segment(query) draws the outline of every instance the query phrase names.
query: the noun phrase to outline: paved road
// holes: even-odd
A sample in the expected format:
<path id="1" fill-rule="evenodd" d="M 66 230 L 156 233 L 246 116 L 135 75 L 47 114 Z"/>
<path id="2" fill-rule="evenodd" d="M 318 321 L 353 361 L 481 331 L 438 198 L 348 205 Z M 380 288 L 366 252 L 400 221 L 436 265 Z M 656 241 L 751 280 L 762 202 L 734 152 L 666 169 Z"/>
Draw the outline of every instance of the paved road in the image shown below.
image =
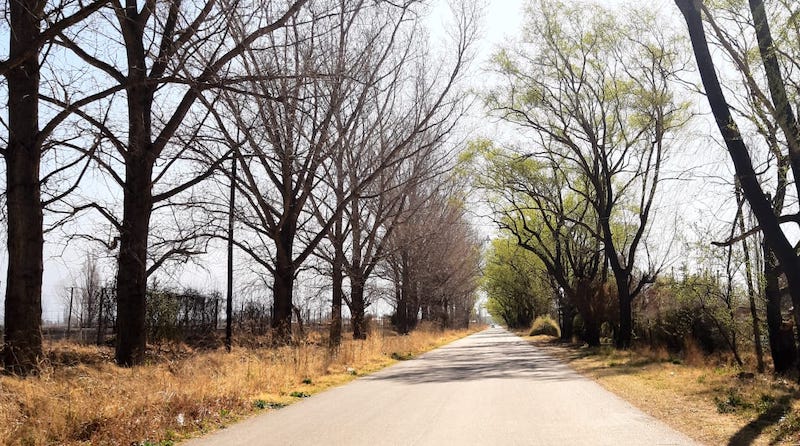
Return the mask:
<path id="1" fill-rule="evenodd" d="M 644 413 L 510 333 L 498 328 L 484 331 L 431 352 L 415 360 L 407 361 L 282 409 L 255 417 L 206 437 L 187 442 L 185 446 L 234 445 L 524 445 L 694 445 L 693 441 Z"/>

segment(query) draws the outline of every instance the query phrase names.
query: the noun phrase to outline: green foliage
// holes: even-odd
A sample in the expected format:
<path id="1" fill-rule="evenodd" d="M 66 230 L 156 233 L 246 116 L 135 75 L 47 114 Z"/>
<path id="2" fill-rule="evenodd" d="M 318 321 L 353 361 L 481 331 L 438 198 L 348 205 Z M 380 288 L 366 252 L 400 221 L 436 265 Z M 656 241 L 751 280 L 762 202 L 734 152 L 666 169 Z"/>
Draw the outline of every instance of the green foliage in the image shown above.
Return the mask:
<path id="1" fill-rule="evenodd" d="M 262 399 L 258 399 L 253 402 L 253 407 L 257 408 L 262 410 L 268 407 L 268 402 Z"/>
<path id="2" fill-rule="evenodd" d="M 143 442 L 139 443 L 134 443 L 132 444 L 137 444 L 140 446 L 175 446 L 175 443 L 176 444 L 174 440 L 168 440 L 162 440 L 158 441 L 150 440 L 144 440 Z"/>
<path id="3" fill-rule="evenodd" d="M 547 280 L 544 266 L 534 254 L 520 247 L 510 238 L 493 240 L 487 258 L 482 287 L 488 296 L 486 308 L 495 320 L 502 320 L 509 328 L 528 328 L 536 315 L 545 313 L 550 309 L 552 292 Z"/>
<path id="4" fill-rule="evenodd" d="M 306 378 L 302 380 L 302 383 L 305 384 L 309 385 L 312 384 L 312 380 L 310 378 Z"/>
<path id="5" fill-rule="evenodd" d="M 715 396 L 714 399 L 718 413 L 732 413 L 753 408 L 753 405 L 746 401 L 746 400 L 736 388 L 730 387 L 723 396 Z"/>
<path id="6" fill-rule="evenodd" d="M 310 394 L 304 391 L 294 391 L 290 393 L 291 398 L 292 397 L 299 398 L 307 398 L 311 396 Z"/>
<path id="7" fill-rule="evenodd" d="M 736 323 L 730 310 L 725 303 L 726 289 L 718 278 L 707 273 L 695 274 L 687 274 L 683 279 L 665 278 L 661 279 L 649 289 L 638 303 L 636 328 L 638 337 L 646 341 L 653 347 L 664 347 L 673 352 L 684 350 L 689 342 L 696 343 L 706 354 L 729 349 L 727 340 L 737 328 Z"/>
<path id="8" fill-rule="evenodd" d="M 557 323 L 548 315 L 537 317 L 533 323 L 532 327 L 529 334 L 530 336 L 545 335 L 557 337 L 561 334 L 560 333 Z"/>

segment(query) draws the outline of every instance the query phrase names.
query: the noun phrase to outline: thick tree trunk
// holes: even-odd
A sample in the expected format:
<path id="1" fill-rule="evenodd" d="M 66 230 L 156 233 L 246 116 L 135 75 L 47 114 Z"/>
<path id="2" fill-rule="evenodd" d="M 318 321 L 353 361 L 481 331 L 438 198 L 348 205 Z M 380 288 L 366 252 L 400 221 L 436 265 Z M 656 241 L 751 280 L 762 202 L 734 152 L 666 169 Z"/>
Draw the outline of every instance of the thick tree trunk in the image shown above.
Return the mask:
<path id="1" fill-rule="evenodd" d="M 561 313 L 560 330 L 560 338 L 562 341 L 569 342 L 572 340 L 574 333 L 574 318 L 576 314 L 575 309 L 571 305 L 567 305 L 562 307 Z"/>
<path id="2" fill-rule="evenodd" d="M 363 281 L 356 277 L 351 284 L 351 306 L 350 306 L 352 322 L 353 339 L 362 340 L 367 339 L 367 330 L 365 316 L 364 285 Z"/>
<path id="3" fill-rule="evenodd" d="M 39 71 L 38 50 L 35 43 L 39 35 L 43 2 L 22 0 L 8 3 L 11 20 L 10 58 L 18 57 L 32 50 L 35 54 L 7 73 L 8 93 L 8 145 L 6 149 L 7 206 L 8 218 L 8 250 L 9 262 L 7 273 L 4 325 L 3 362 L 6 372 L 26 374 L 35 372 L 42 355 L 41 318 L 41 290 L 43 266 L 43 222 L 39 178 L 41 147 L 38 142 L 38 107 Z"/>
<path id="4" fill-rule="evenodd" d="M 396 319 L 395 323 L 398 333 L 403 334 L 408 334 L 410 330 L 410 324 L 408 319 L 409 315 L 409 300 L 411 296 L 411 277 L 410 270 L 408 266 L 408 255 L 404 251 L 401 255 L 400 271 L 396 279 L 399 279 L 399 291 L 398 295 L 396 313 L 395 317 Z"/>
<path id="5" fill-rule="evenodd" d="M 231 179 L 229 201 L 228 228 L 227 253 L 227 278 L 226 301 L 225 345 L 227 352 L 231 352 L 232 348 L 232 336 L 233 330 L 232 326 L 233 310 L 233 272 L 234 224 L 235 222 L 234 217 L 236 190 L 236 180 L 237 160 L 234 155 L 231 162 Z"/>
<path id="6" fill-rule="evenodd" d="M 338 238 L 334 242 L 334 257 L 332 267 L 332 294 L 331 317 L 331 323 L 329 333 L 329 346 L 334 348 L 340 345 L 342 337 L 342 315 L 343 293 L 343 268 L 344 256 L 343 247 Z M 334 232 L 341 235 L 341 231 L 335 228 Z M 341 223 L 337 222 L 336 227 L 341 227 Z"/>
<path id="7" fill-rule="evenodd" d="M 765 285 L 764 292 L 766 300 L 766 315 L 768 335 L 775 373 L 782 374 L 789 372 L 795 363 L 797 354 L 793 331 L 790 329 L 786 330 L 783 325 L 782 316 L 782 295 L 780 289 L 780 269 L 775 258 L 769 250 L 765 242 L 762 246 L 764 259 L 764 277 Z"/>
<path id="8" fill-rule="evenodd" d="M 594 318 L 584 319 L 584 334 L 583 339 L 589 347 L 600 347 L 600 327 L 598 321 Z"/>
<path id="9" fill-rule="evenodd" d="M 35 132 L 28 133 L 31 137 L 17 131 L 23 126 L 15 126 L 13 112 L 10 117 L 11 136 L 17 133 L 19 137 L 10 136 L 6 159 L 7 173 L 8 245 L 9 262 L 7 274 L 5 306 L 3 363 L 7 371 L 20 374 L 26 374 L 35 370 L 42 353 L 41 322 L 41 291 L 43 266 L 42 251 L 43 247 L 42 216 L 39 182 L 39 164 L 40 152 L 30 139 L 35 139 Z"/>
<path id="10" fill-rule="evenodd" d="M 627 284 L 624 280 L 617 279 L 617 285 L 620 322 L 619 320 L 619 329 L 616 334 L 615 347 L 618 349 L 626 349 L 631 346 L 633 325 L 632 322 L 632 301 Z"/>
<path id="11" fill-rule="evenodd" d="M 276 242 L 276 262 L 273 277 L 273 308 L 271 324 L 275 341 L 280 344 L 289 344 L 292 339 L 292 324 L 293 290 L 295 275 L 295 270 L 292 257 L 293 253 L 294 229 L 285 226 L 280 232 Z"/>
<path id="12" fill-rule="evenodd" d="M 120 237 L 120 249 L 118 263 L 117 290 L 117 317 L 116 360 L 120 366 L 132 366 L 143 363 L 146 346 L 146 308 L 147 262 L 149 223 L 153 207 L 151 178 L 153 165 L 147 159 L 130 157 L 127 161 L 123 213 L 123 222 Z"/>

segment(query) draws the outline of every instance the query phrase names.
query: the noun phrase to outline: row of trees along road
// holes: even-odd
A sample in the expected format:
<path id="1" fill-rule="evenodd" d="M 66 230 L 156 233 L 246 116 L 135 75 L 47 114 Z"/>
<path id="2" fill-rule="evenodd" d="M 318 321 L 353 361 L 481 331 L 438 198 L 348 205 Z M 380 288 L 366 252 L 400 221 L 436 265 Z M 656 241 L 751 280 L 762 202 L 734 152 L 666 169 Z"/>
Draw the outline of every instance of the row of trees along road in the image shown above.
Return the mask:
<path id="1" fill-rule="evenodd" d="M 673 79 L 683 67 L 681 48 L 658 27 L 655 14 L 639 8 L 620 16 L 608 11 L 547 1 L 532 3 L 521 46 L 503 48 L 493 60 L 499 82 L 487 95 L 487 105 L 495 116 L 518 127 L 527 137 L 524 146 L 514 150 L 495 147 L 490 141 L 476 142 L 472 148 L 484 173 L 477 181 L 488 192 L 498 226 L 515 237 L 518 244 L 538 257 L 552 281 L 562 290 L 571 307 L 562 311 L 566 316 L 577 310 L 586 322 L 589 344 L 599 344 L 598 300 L 604 300 L 606 279 L 613 276 L 618 302 L 616 345 L 624 349 L 631 344 L 633 301 L 656 277 L 660 265 L 648 256 L 646 264 L 640 261 L 646 251 L 646 240 L 663 161 L 669 154 L 669 138 L 687 119 L 686 106 L 675 99 Z"/>
<path id="2" fill-rule="evenodd" d="M 403 248 L 399 234 L 410 230 L 415 214 L 427 208 L 420 197 L 434 196 L 448 203 L 453 199 L 443 174 L 451 161 L 446 149 L 449 135 L 463 111 L 463 95 L 458 85 L 474 38 L 477 12 L 467 3 L 455 10 L 447 49 L 430 49 L 423 25 L 424 1 L 313 0 L 248 2 L 217 0 L 151 2 L 42 2 L 10 1 L 10 51 L 0 67 L 8 88 L 6 162 L 9 263 L 5 309 L 3 362 L 6 372 L 32 373 L 42 356 L 41 321 L 42 250 L 45 231 L 67 228 L 68 240 L 82 239 L 100 243 L 116 254 L 117 337 L 116 362 L 126 367 L 143 362 L 146 344 L 145 299 L 148 278 L 169 262 L 184 262 L 205 251 L 213 240 L 227 238 L 228 198 L 214 198 L 212 183 L 231 183 L 238 198 L 233 213 L 237 230 L 245 234 L 232 241 L 271 275 L 274 333 L 281 343 L 291 338 L 294 281 L 303 264 L 316 253 L 330 251 L 334 281 L 333 317 L 340 322 L 343 271 L 349 278 L 353 318 L 362 320 L 367 303 L 363 297 L 364 285 L 380 263 Z M 459 285 L 472 283 L 472 289 L 452 287 L 436 303 L 446 315 L 468 308 L 476 284 L 461 277 Z M 463 205 L 446 205 L 442 223 L 464 222 Z M 475 235 L 461 230 L 459 241 L 474 250 Z M 88 214 L 106 223 L 84 226 Z M 337 343 L 342 329 L 336 322 L 331 342 Z M 364 326 L 357 321 L 355 337 L 364 338 Z"/>
<path id="3" fill-rule="evenodd" d="M 524 138 L 516 147 L 503 148 L 490 141 L 474 141 L 469 153 L 477 167 L 474 179 L 487 193 L 503 237 L 494 247 L 484 287 L 497 314 L 507 311 L 522 324 L 529 322 L 535 304 L 530 290 L 549 286 L 561 316 L 562 335 L 571 336 L 571 313 L 580 314 L 585 338 L 591 344 L 598 344 L 597 323 L 610 323 L 618 348 L 630 346 L 634 306 L 642 310 L 640 334 L 651 339 L 662 335 L 642 332 L 659 311 L 677 307 L 674 328 L 703 319 L 741 362 L 738 341 L 745 332 L 755 347 L 759 370 L 763 370 L 760 299 L 764 300 L 769 348 L 776 372 L 785 372 L 797 363 L 797 341 L 800 336 L 800 262 L 792 233 L 798 223 L 796 202 L 800 192 L 800 128 L 793 105 L 798 94 L 796 5 L 792 2 L 755 0 L 715 3 L 698 0 L 674 0 L 675 7 L 658 10 L 634 9 L 621 13 L 551 1 L 530 2 L 529 19 L 519 44 L 502 49 L 494 58 L 496 86 L 486 93 L 486 103 L 494 115 L 517 126 Z M 737 210 L 725 229 L 701 234 L 700 272 L 692 272 L 683 264 L 681 277 L 663 277 L 663 265 L 654 259 L 648 236 L 667 162 L 682 147 L 676 137 L 690 120 L 692 105 L 677 98 L 692 98 L 701 110 L 707 102 L 722 138 L 705 132 L 700 136 L 723 143 L 735 169 L 729 190 Z M 502 265 L 510 242 L 533 254 L 536 258 Z M 605 316 L 609 296 L 616 294 L 617 317 Z M 747 331 L 738 322 L 740 305 L 750 311 Z M 526 282 L 514 270 L 518 268 L 538 276 Z M 506 304 L 510 286 L 521 297 Z M 791 305 L 782 303 L 784 293 L 791 297 Z M 695 86 L 697 74 L 703 90 Z"/>

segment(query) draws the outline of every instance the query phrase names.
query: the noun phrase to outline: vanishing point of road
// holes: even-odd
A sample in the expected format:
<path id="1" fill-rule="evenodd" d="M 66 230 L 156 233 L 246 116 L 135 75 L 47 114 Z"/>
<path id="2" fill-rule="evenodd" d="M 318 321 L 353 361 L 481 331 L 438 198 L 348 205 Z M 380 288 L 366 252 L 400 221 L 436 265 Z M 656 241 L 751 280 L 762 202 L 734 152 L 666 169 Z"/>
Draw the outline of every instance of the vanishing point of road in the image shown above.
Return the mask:
<path id="1" fill-rule="evenodd" d="M 692 440 L 642 412 L 528 343 L 500 328 L 492 328 L 462 339 L 412 360 L 403 362 L 340 387 L 321 393 L 282 409 L 257 416 L 208 436 L 187 442 L 185 446 L 304 445 L 404 445 L 614 445 L 696 445 Z"/>

